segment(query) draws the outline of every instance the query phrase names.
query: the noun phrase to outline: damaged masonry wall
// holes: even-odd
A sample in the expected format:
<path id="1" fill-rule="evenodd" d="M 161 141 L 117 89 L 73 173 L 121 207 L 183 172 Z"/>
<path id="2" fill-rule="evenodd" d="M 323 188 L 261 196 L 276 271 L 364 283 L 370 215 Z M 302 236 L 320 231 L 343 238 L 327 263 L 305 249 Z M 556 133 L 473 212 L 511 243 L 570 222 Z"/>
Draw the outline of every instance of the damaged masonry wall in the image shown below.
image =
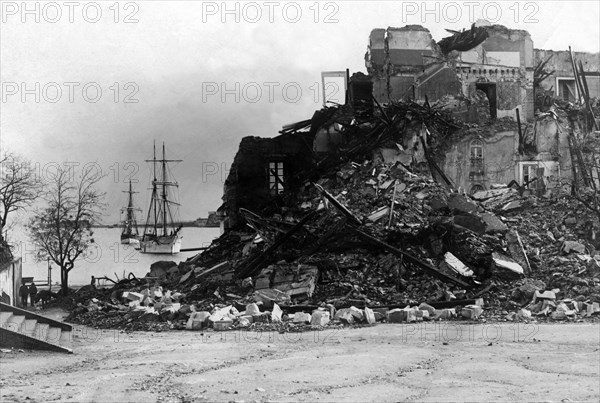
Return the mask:
<path id="1" fill-rule="evenodd" d="M 483 43 L 468 51 L 460 52 L 456 61 L 456 70 L 462 85 L 463 94 L 469 96 L 479 89 L 485 92 L 497 117 L 515 117 L 515 110 L 519 108 L 522 116 L 532 120 L 534 113 L 533 78 L 534 61 L 533 56 L 533 42 L 528 32 L 523 30 L 512 30 L 500 25 L 487 26 L 488 37 Z"/>
<path id="2" fill-rule="evenodd" d="M 239 208 L 244 208 L 253 211 L 259 206 L 263 208 L 270 205 L 274 208 L 286 205 L 285 195 L 277 190 L 281 185 L 287 190 L 293 190 L 298 184 L 294 182 L 294 173 L 312 164 L 312 142 L 307 139 L 307 134 L 299 133 L 284 134 L 274 138 L 263 138 L 250 136 L 243 138 L 241 142 L 228 176 L 224 184 L 223 205 L 220 209 L 220 214 L 224 216 L 225 228 L 237 226 Z M 274 174 L 283 172 L 278 186 L 273 183 Z M 271 163 L 276 163 L 279 172 L 271 172 Z"/>
<path id="3" fill-rule="evenodd" d="M 456 186 L 471 194 L 477 191 L 490 189 L 494 184 L 507 184 L 515 181 L 523 186 L 535 177 L 539 178 L 525 187 L 536 190 L 568 190 L 562 187 L 570 183 L 571 175 L 571 161 L 566 128 L 560 128 L 558 122 L 550 116 L 544 116 L 527 126 L 527 131 L 535 135 L 535 152 L 519 154 L 519 137 L 517 129 L 507 119 L 484 130 L 478 128 L 457 134 L 458 139 L 452 143 L 441 164 L 444 171 L 454 182 Z"/>
<path id="4" fill-rule="evenodd" d="M 597 212 L 591 211 L 582 201 L 551 192 L 531 192 L 510 183 L 514 180 L 526 187 L 559 183 L 558 176 L 572 173 L 566 135 L 573 142 L 586 130 L 580 108 L 565 101 L 533 120 L 521 119 L 522 131 L 513 116 L 494 118 L 490 90 L 504 81 L 484 81 L 480 75 L 502 75 L 506 64 L 514 64 L 515 75 L 530 74 L 528 34 L 498 28 L 498 38 L 489 41 L 487 29 L 460 32 L 443 42 L 445 62 L 429 64 L 429 56 L 441 55 L 426 30 L 410 27 L 383 34 L 383 54 L 371 53 L 384 67 L 372 76 L 389 86 L 389 77 L 416 77 L 415 95 L 419 85 L 451 72 L 447 66 L 465 62 L 461 54 L 482 45 L 467 69 L 494 66 L 498 71 L 469 72 L 463 87 L 476 90 L 468 97 L 443 95 L 438 102 L 395 101 L 373 107 L 368 77 L 352 76 L 347 104 L 317 110 L 311 119 L 284 126 L 275 138 L 244 137 L 225 184 L 224 204 L 219 210 L 229 222 L 228 230 L 200 254 L 183 262 L 156 262 L 145 279 L 126 278 L 110 289 L 83 288 L 71 298 L 75 307 L 68 321 L 99 327 L 134 329 L 276 329 L 279 333 L 342 323 L 409 322 L 457 317 L 516 320 L 578 320 L 600 314 L 600 262 Z M 471 198 L 460 193 L 454 184 L 473 193 Z M 520 81 L 515 97 L 523 95 Z M 407 62 L 395 67 L 390 60 Z M 586 165 L 578 155 L 580 169 Z"/>
<path id="5" fill-rule="evenodd" d="M 443 62 L 443 56 L 440 49 L 427 29 L 419 25 L 410 25 L 402 28 L 375 29 L 371 32 L 368 50 L 365 56 L 366 66 L 369 73 L 373 78 L 374 89 L 373 94 L 380 103 L 387 103 L 393 100 L 420 99 L 427 95 L 430 101 L 434 101 L 447 94 L 456 95 L 460 93 L 460 84 L 456 76 Z"/>
<path id="6" fill-rule="evenodd" d="M 461 52 L 454 50 L 444 54 L 427 29 L 418 25 L 411 25 L 401 28 L 375 29 L 371 32 L 368 50 L 365 57 L 367 70 L 374 80 L 374 96 L 379 102 L 384 103 L 400 99 L 411 99 L 435 101 L 447 95 L 457 95 L 472 96 L 478 89 L 484 91 L 490 100 L 493 117 L 514 116 L 515 108 L 520 108 L 524 117 L 533 118 L 533 43 L 527 31 L 509 29 L 503 26 L 497 25 L 487 27 L 488 37 L 484 42 L 467 51 Z"/>
<path id="7" fill-rule="evenodd" d="M 551 73 L 548 77 L 540 83 L 541 91 L 536 92 L 536 104 L 547 104 L 551 102 L 551 98 L 553 97 L 572 102 L 576 100 L 577 92 L 570 55 L 568 51 L 555 51 L 551 50 L 535 49 L 534 52 L 535 65 L 546 60 L 548 60 L 544 70 Z M 576 60 L 581 61 L 583 66 L 589 91 L 591 98 L 600 97 L 600 53 L 573 52 L 573 56 Z"/>
<path id="8" fill-rule="evenodd" d="M 468 126 L 450 138 L 445 152 L 437 154 L 437 162 L 456 187 L 469 192 L 488 189 L 494 184 L 515 182 L 525 184 L 535 177 L 540 178 L 526 186 L 537 190 L 560 187 L 572 174 L 568 140 L 569 126 L 560 127 L 552 116 L 541 116 L 534 120 L 533 71 L 536 64 L 532 38 L 527 31 L 509 29 L 500 25 L 473 27 L 469 30 L 456 33 L 436 43 L 427 29 L 417 24 L 400 28 L 374 29 L 370 34 L 368 51 L 365 58 L 369 76 L 354 75 L 351 81 L 363 85 L 359 102 L 351 102 L 357 116 L 369 121 L 374 109 L 369 97 L 370 90 L 380 103 L 386 104 L 398 99 L 437 102 Z M 349 139 L 339 123 L 326 119 L 322 122 L 313 121 L 310 133 L 299 132 L 270 139 L 244 139 L 225 185 L 224 205 L 219 211 L 230 219 L 229 226 L 235 226 L 235 217 L 240 208 L 255 209 L 270 204 L 274 207 L 291 205 L 282 191 L 273 193 L 269 164 L 275 161 L 282 166 L 284 187 L 294 187 L 295 173 L 310 166 L 316 158 L 333 153 Z M 420 141 L 421 123 L 417 120 L 403 126 L 395 141 L 396 147 L 383 149 L 392 155 L 384 159 L 424 165 Z M 522 132 L 520 136 L 516 121 L 516 109 L 520 112 Z M 585 65 L 595 68 L 590 58 L 584 59 Z M 355 86 L 350 85 L 352 99 L 357 98 L 352 90 Z M 526 138 L 530 147 L 523 147 Z M 563 54 L 555 63 L 565 59 Z M 343 127 L 351 124 L 348 118 Z M 358 106 L 365 110 L 359 114 Z"/>
<path id="9" fill-rule="evenodd" d="M 568 137 L 570 129 L 567 123 L 561 128 L 552 116 L 541 115 L 534 119 L 536 105 L 533 84 L 535 67 L 541 58 L 554 54 L 545 70 L 556 70 L 556 75 L 573 76 L 567 52 L 534 51 L 532 39 L 527 31 L 510 29 L 500 25 L 485 25 L 458 32 L 436 43 L 427 29 L 414 25 L 401 28 L 376 29 L 371 32 L 368 50 L 365 58 L 367 68 L 373 80 L 375 98 L 381 103 L 387 103 L 397 99 L 435 102 L 439 101 L 454 109 L 453 114 L 462 121 L 481 126 L 481 130 L 464 130 L 454 136 L 446 153 L 440 156 L 439 163 L 457 187 L 469 192 L 490 188 L 493 183 L 526 183 L 537 177 L 528 187 L 538 190 L 559 188 L 571 179 L 572 173 Z M 593 97 L 597 85 L 594 80 L 598 66 L 598 55 L 576 54 L 576 59 L 582 59 Z M 565 99 L 569 99 L 564 95 L 574 91 L 574 82 L 552 76 L 544 84 L 552 84 L 553 79 L 562 86 L 555 92 Z M 519 135 L 516 119 L 517 109 L 520 113 L 523 134 Z"/>

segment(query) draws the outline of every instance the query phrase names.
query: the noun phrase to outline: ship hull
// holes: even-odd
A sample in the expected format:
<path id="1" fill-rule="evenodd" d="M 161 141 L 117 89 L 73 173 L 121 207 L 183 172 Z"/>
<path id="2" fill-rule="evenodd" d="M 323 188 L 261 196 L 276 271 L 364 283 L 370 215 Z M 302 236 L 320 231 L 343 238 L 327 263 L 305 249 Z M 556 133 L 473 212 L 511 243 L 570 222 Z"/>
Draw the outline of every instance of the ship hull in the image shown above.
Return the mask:
<path id="1" fill-rule="evenodd" d="M 170 236 L 157 237 L 150 239 L 140 241 L 140 252 L 150 254 L 175 254 L 179 253 L 181 248 L 182 238 L 180 235 L 176 235 Z"/>
<path id="2" fill-rule="evenodd" d="M 140 241 L 140 236 L 137 234 L 130 232 L 123 232 L 121 235 L 120 240 L 121 244 L 126 244 L 139 245 Z"/>
<path id="3" fill-rule="evenodd" d="M 140 244 L 140 240 L 136 238 L 132 237 L 128 237 L 124 238 L 121 238 L 121 244 L 127 244 L 137 246 L 141 245 Z"/>

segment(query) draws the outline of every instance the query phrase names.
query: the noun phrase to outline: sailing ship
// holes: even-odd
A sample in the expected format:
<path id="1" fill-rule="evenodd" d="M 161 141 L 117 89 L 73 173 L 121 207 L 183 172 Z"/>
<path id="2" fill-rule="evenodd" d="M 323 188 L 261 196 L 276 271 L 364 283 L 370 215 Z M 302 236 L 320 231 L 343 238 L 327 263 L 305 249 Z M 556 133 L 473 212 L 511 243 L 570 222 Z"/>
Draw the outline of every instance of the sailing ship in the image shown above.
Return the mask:
<path id="1" fill-rule="evenodd" d="M 140 244 L 140 249 L 142 253 L 166 254 L 175 254 L 180 252 L 182 240 L 181 230 L 181 226 L 175 227 L 172 208 L 176 208 L 180 205 L 174 201 L 169 199 L 169 194 L 168 189 L 173 187 L 177 189 L 178 183 L 174 181 L 170 181 L 168 177 L 168 163 L 177 162 L 181 160 L 167 160 L 165 157 L 165 147 L 163 142 L 162 151 L 162 158 L 157 160 L 156 153 L 156 146 L 154 143 L 154 152 L 152 160 L 146 160 L 153 163 L 152 194 L 144 231 Z"/>
<path id="2" fill-rule="evenodd" d="M 139 247 L 139 233 L 136 219 L 135 214 L 136 211 L 142 211 L 139 209 L 134 207 L 133 200 L 133 194 L 138 192 L 132 191 L 132 183 L 130 180 L 129 185 L 129 190 L 123 192 L 128 194 L 128 202 L 127 206 L 121 210 L 121 213 L 126 213 L 125 219 L 122 222 L 121 243 L 124 244 L 130 244 Z"/>

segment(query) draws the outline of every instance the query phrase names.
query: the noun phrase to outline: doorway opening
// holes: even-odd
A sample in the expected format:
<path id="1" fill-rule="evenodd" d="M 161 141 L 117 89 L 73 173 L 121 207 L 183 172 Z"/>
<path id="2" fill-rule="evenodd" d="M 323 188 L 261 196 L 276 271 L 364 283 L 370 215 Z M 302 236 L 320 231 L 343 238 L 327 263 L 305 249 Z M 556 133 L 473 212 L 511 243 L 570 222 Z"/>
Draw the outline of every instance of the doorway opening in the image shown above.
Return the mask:
<path id="1" fill-rule="evenodd" d="M 496 95 L 497 97 L 496 87 L 496 83 L 476 83 L 476 89 L 483 91 L 486 95 L 488 99 L 490 107 L 490 114 L 492 119 L 495 119 L 497 116 L 497 102 Z"/>

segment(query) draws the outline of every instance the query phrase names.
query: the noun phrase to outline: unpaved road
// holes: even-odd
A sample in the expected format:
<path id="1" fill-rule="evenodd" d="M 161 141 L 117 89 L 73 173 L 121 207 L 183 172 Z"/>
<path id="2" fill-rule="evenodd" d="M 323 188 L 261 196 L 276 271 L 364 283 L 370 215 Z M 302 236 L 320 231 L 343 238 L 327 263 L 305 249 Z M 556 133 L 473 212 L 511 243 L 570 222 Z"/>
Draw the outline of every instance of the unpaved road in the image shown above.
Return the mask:
<path id="1" fill-rule="evenodd" d="M 583 401 L 598 402 L 600 398 L 600 327 L 597 323 L 528 325 L 522 324 L 471 324 L 467 322 L 439 322 L 416 325 L 382 324 L 371 327 L 291 334 L 240 332 L 204 332 L 180 331 L 157 333 L 140 332 L 129 335 L 115 331 L 100 332 L 84 328 L 76 328 L 72 355 L 33 351 L 2 353 L 0 359 L 0 401 L 134 402 L 231 401 L 331 402 L 382 401 Z"/>

